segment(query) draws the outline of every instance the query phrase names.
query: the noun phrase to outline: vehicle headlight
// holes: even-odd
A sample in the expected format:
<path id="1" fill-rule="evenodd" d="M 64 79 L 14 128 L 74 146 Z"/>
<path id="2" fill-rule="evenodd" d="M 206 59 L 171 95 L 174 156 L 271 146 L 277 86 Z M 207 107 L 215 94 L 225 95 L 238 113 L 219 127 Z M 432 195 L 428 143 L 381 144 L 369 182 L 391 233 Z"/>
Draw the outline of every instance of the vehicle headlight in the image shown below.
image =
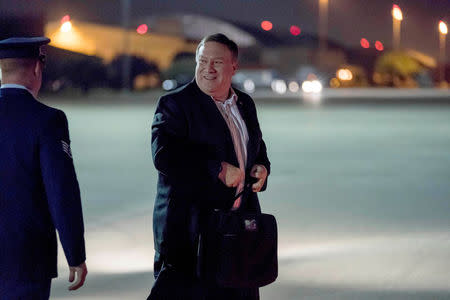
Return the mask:
<path id="1" fill-rule="evenodd" d="M 322 90 L 322 85 L 320 81 L 316 80 L 310 80 L 312 81 L 307 80 L 302 83 L 302 88 L 303 92 L 308 93 L 320 93 Z"/>
<path id="2" fill-rule="evenodd" d="M 253 93 L 255 90 L 255 85 L 253 81 L 254 80 L 248 79 L 247 79 L 243 82 L 243 86 L 246 92 Z"/>
<path id="3" fill-rule="evenodd" d="M 286 93 L 287 89 L 287 86 L 285 81 L 279 79 L 277 80 L 272 81 L 271 86 L 272 90 L 277 93 L 279 94 L 283 94 Z"/>
<path id="4" fill-rule="evenodd" d="M 312 92 L 315 93 L 320 93 L 322 90 L 322 86 L 321 82 L 317 80 L 314 80 L 311 82 L 312 86 Z"/>
<path id="5" fill-rule="evenodd" d="M 298 83 L 294 81 L 291 81 L 288 85 L 289 90 L 293 93 L 295 93 L 299 91 L 299 87 L 300 88 Z"/>
<path id="6" fill-rule="evenodd" d="M 168 91 L 173 89 L 177 87 L 177 81 L 172 79 L 168 79 L 168 80 L 163 81 L 162 86 L 164 90 Z"/>

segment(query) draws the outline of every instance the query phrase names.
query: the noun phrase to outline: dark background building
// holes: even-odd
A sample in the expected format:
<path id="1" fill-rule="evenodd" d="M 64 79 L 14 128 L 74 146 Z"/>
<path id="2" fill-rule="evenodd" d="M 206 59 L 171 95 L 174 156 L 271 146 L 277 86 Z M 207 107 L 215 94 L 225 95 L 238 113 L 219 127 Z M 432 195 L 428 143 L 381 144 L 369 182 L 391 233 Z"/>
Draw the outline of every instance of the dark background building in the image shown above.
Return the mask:
<path id="1" fill-rule="evenodd" d="M 48 1 L 42 0 L 32 0 L 34 1 L 24 0 L 15 0 L 11 1 L 3 0 L 0 3 L 0 39 L 2 39 L 14 36 L 29 36 L 44 35 L 44 26 L 46 22 L 46 9 L 48 5 Z M 29 5 L 31 1 L 34 5 Z"/>

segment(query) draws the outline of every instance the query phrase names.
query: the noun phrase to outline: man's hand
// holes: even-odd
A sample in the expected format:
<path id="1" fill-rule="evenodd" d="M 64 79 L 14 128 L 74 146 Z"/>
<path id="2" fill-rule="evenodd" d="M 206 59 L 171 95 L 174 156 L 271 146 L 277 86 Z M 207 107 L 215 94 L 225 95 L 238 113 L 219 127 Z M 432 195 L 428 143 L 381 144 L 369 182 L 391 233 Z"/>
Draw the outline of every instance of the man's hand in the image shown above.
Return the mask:
<path id="1" fill-rule="evenodd" d="M 266 168 L 264 167 L 266 166 L 256 164 L 256 165 L 253 166 L 251 170 L 250 175 L 251 176 L 257 179 L 258 179 L 258 181 L 252 185 L 252 191 L 255 192 L 259 192 L 263 186 L 267 177 L 268 173 Z"/>
<path id="2" fill-rule="evenodd" d="M 70 273 L 69 278 L 69 282 L 73 282 L 75 278 L 75 273 L 76 275 L 76 281 L 67 289 L 72 290 L 76 290 L 82 286 L 84 284 L 87 273 L 88 273 L 86 263 L 83 263 L 78 266 L 74 267 L 69 267 Z"/>
<path id="3" fill-rule="evenodd" d="M 228 187 L 237 187 L 241 181 L 243 181 L 245 177 L 245 173 L 241 169 L 230 164 L 226 162 L 221 162 L 222 168 L 221 172 L 218 174 L 218 178 Z"/>

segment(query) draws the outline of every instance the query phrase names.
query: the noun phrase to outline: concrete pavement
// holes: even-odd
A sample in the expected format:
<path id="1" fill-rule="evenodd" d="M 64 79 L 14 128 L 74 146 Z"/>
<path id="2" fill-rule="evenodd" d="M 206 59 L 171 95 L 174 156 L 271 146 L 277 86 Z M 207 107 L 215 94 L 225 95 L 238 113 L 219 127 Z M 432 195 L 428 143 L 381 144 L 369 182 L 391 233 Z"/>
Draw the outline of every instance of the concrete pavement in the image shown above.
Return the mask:
<path id="1" fill-rule="evenodd" d="M 291 300 L 304 299 L 450 299 L 450 186 L 448 182 L 450 175 L 450 107 L 423 106 L 405 107 L 347 105 L 339 107 L 322 106 L 272 105 L 258 104 L 258 113 L 273 167 L 268 190 L 260 196 L 263 210 L 276 215 L 279 223 L 280 276 L 277 282 L 261 289 L 262 299 Z M 124 98 L 129 102 L 111 101 L 81 103 L 77 101 L 51 102 L 50 104 L 65 110 L 69 119 L 73 153 L 81 187 L 85 217 L 89 275 L 85 287 L 75 292 L 67 292 L 67 267 L 62 252 L 59 258 L 60 277 L 54 280 L 51 299 L 145 299 L 152 283 L 152 247 L 151 216 L 157 176 L 150 158 L 150 124 L 156 103 Z"/>

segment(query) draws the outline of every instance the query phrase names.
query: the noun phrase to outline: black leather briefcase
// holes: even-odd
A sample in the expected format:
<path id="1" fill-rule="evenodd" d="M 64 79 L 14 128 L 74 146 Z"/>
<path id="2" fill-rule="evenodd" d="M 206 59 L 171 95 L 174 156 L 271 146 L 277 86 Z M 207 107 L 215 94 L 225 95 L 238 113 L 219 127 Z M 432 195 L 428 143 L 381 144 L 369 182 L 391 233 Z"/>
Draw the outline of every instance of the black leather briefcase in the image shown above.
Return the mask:
<path id="1" fill-rule="evenodd" d="M 237 288 L 262 287 L 275 281 L 278 275 L 277 248 L 277 224 L 274 215 L 259 213 L 245 213 L 240 209 L 234 210 L 214 210 L 209 214 L 205 225 L 200 235 L 198 252 L 197 273 L 200 279 L 211 285 L 222 287 Z M 242 196 L 241 208 L 245 200 Z"/>

